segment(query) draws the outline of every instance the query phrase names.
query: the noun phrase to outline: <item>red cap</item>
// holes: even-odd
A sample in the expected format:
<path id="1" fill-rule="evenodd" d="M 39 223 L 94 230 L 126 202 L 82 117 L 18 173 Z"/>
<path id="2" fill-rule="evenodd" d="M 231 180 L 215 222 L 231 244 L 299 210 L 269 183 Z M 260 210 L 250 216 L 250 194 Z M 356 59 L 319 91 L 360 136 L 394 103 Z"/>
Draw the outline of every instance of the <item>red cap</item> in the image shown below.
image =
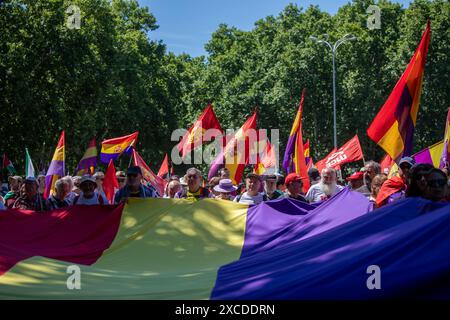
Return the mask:
<path id="1" fill-rule="evenodd" d="M 285 179 L 285 185 L 287 185 L 293 182 L 298 181 L 303 181 L 301 180 L 306 178 L 302 177 L 296 173 L 289 173 Z"/>
<path id="2" fill-rule="evenodd" d="M 352 175 L 346 178 L 347 181 L 356 180 L 362 180 L 364 175 L 364 173 L 360 171 L 353 173 Z"/>

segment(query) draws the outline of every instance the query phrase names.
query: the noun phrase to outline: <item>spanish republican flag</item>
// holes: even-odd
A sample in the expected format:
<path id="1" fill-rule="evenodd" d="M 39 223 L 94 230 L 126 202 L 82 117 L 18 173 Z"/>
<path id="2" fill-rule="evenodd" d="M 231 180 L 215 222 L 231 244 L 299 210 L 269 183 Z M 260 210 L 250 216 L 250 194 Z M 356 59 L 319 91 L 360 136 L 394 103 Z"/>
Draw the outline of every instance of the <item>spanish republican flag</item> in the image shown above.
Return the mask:
<path id="1" fill-rule="evenodd" d="M 86 174 L 90 171 L 91 175 L 93 174 L 93 171 L 97 164 L 97 151 L 96 140 L 94 137 L 90 142 L 87 149 L 84 154 L 77 167 L 76 171 L 78 176 L 82 176 Z"/>
<path id="2" fill-rule="evenodd" d="M 104 140 L 102 143 L 102 147 L 100 155 L 100 160 L 104 163 L 108 163 L 112 159 L 113 161 L 119 157 L 119 156 L 125 152 L 129 152 L 130 149 L 135 147 L 137 142 L 138 132 L 134 132 L 134 133 L 126 136 Z"/>
<path id="3" fill-rule="evenodd" d="M 184 158 L 186 154 L 190 153 L 194 149 L 203 143 L 204 134 L 206 130 L 211 129 L 216 129 L 223 133 L 219 122 L 214 112 L 211 104 L 209 104 L 197 120 L 184 136 L 177 146 L 182 158 Z M 208 141 L 211 137 L 208 137 Z"/>
<path id="4" fill-rule="evenodd" d="M 305 178 L 303 181 L 303 191 L 305 192 L 309 189 L 310 185 L 307 173 L 307 168 L 306 164 L 304 147 L 302 135 L 302 120 L 303 104 L 304 100 L 305 90 L 303 90 L 302 95 L 296 117 L 293 124 L 289 137 L 286 148 L 283 162 L 283 166 L 286 172 L 289 173 L 294 172 Z"/>
<path id="5" fill-rule="evenodd" d="M 55 184 L 57 180 L 65 175 L 65 133 L 63 129 L 58 143 L 48 170 L 46 175 L 45 182 L 46 185 L 44 194 L 44 198 L 48 198 L 51 194 L 54 189 Z"/>
<path id="6" fill-rule="evenodd" d="M 215 176 L 220 168 L 225 167 L 230 170 L 230 178 L 233 182 L 233 184 L 237 184 L 241 181 L 244 171 L 246 165 L 249 164 L 250 154 L 251 151 L 255 151 L 253 147 L 254 143 L 259 141 L 256 130 L 257 113 L 256 110 L 253 114 L 243 125 L 230 139 L 227 143 L 224 149 L 216 158 L 212 163 L 208 175 L 208 180 Z M 253 148 L 249 148 L 251 144 Z"/>
<path id="7" fill-rule="evenodd" d="M 413 135 L 418 112 L 426 58 L 430 36 L 430 24 L 428 20 L 426 28 L 421 41 L 405 71 L 395 86 L 392 92 L 370 126 L 367 130 L 368 136 L 389 154 L 392 159 L 397 160 L 402 157 L 411 155 L 413 143 Z"/>

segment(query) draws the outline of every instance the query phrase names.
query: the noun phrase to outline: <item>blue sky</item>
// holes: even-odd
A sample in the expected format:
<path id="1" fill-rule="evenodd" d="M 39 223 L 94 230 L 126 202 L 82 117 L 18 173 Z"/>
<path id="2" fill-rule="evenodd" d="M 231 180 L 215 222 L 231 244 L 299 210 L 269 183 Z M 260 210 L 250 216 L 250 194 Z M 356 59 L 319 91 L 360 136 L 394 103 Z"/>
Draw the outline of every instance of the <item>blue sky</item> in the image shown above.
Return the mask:
<path id="1" fill-rule="evenodd" d="M 251 30 L 256 21 L 269 15 L 277 16 L 289 3 L 294 3 L 306 9 L 310 4 L 317 5 L 323 10 L 335 15 L 340 6 L 346 4 L 350 0 L 233 0 L 137 0 L 143 6 L 148 6 L 156 18 L 159 28 L 148 35 L 154 40 L 162 40 L 167 46 L 168 50 L 178 54 L 185 52 L 192 56 L 207 55 L 203 45 L 208 42 L 212 33 L 216 30 L 220 23 L 225 23 L 243 30 Z M 408 0 L 396 0 L 405 6 L 411 1 Z"/>

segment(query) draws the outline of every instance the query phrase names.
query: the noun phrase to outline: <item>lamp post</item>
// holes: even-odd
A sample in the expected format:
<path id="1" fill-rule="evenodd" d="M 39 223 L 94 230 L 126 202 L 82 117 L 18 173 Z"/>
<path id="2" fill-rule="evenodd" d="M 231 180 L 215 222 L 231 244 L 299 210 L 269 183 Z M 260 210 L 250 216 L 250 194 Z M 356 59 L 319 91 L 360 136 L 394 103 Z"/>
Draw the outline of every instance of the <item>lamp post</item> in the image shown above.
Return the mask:
<path id="1" fill-rule="evenodd" d="M 344 43 L 348 41 L 353 41 L 358 39 L 350 34 L 343 35 L 345 36 L 338 40 L 332 45 L 328 40 L 328 34 L 324 34 L 322 37 L 326 39 L 319 39 L 316 37 L 310 35 L 310 39 L 319 43 L 323 43 L 327 45 L 331 50 L 332 54 L 333 76 L 333 114 L 334 136 L 334 147 L 337 148 L 337 139 L 336 118 L 336 79 L 335 60 L 336 52 L 339 46 Z"/>

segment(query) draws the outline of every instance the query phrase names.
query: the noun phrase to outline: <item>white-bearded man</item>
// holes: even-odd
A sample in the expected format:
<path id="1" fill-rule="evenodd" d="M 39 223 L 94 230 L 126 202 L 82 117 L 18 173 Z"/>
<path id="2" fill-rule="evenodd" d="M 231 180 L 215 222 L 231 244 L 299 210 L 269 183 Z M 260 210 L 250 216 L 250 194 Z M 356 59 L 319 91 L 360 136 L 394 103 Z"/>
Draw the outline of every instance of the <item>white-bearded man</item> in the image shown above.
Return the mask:
<path id="1" fill-rule="evenodd" d="M 321 178 L 320 182 L 310 187 L 306 195 L 306 198 L 310 203 L 322 201 L 329 199 L 343 189 L 344 187 L 337 185 L 337 174 L 336 170 L 330 167 L 327 167 L 322 170 Z"/>

